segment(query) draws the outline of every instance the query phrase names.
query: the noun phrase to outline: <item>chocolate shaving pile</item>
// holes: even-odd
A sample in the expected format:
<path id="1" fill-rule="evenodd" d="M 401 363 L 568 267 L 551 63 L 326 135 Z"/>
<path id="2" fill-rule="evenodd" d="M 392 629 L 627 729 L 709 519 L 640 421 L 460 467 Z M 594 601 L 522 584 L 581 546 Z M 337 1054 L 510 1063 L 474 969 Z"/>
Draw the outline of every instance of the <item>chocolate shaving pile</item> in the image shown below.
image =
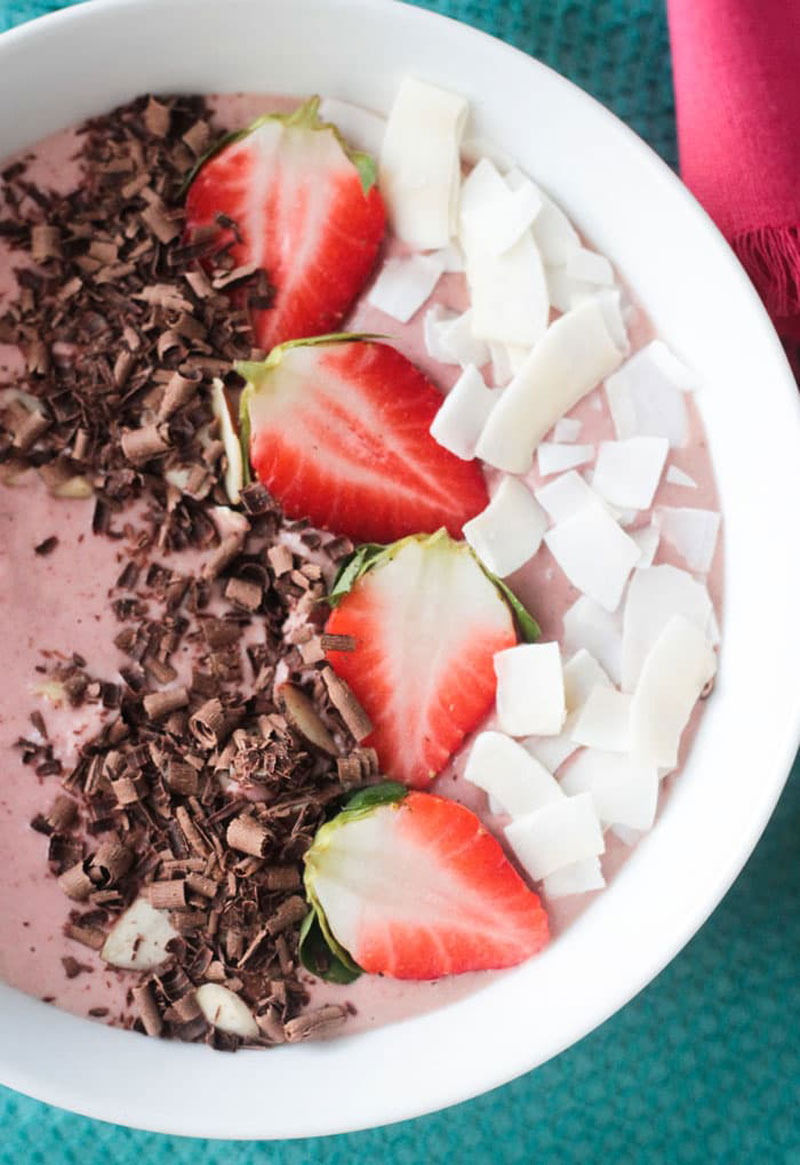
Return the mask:
<path id="1" fill-rule="evenodd" d="M 5 169 L 0 233 L 20 252 L 19 296 L 0 320 L 0 339 L 23 349 L 26 372 L 0 407 L 0 479 L 12 483 L 32 468 L 58 497 L 94 496 L 92 531 L 115 541 L 124 564 L 109 599 L 119 627 L 113 644 L 125 659 L 113 677 L 93 676 L 79 655 L 43 664 L 42 685 L 51 699 L 102 708 L 102 729 L 67 773 L 52 747 L 42 711 L 32 713 L 32 738 L 19 741 L 22 759 L 40 777 L 60 777 L 63 790 L 32 825 L 48 837 L 48 861 L 72 907 L 64 930 L 77 944 L 100 951 L 115 920 L 140 895 L 168 914 L 176 933 L 166 962 L 151 973 L 128 972 L 138 1030 L 233 1049 L 241 1039 L 210 1027 L 194 998 L 201 983 L 222 984 L 248 1001 L 266 1046 L 324 1033 L 343 1021 L 347 1009 L 330 1005 L 310 1014 L 298 967 L 298 931 L 307 909 L 302 893 L 302 858 L 316 831 L 348 788 L 377 780 L 377 757 L 359 744 L 371 726 L 350 692 L 325 664 L 325 646 L 348 650 L 347 636 L 323 638 L 325 577 L 352 547 L 284 518 L 262 486 L 245 488 L 238 514 L 229 509 L 223 483 L 225 457 L 209 404 L 209 382 L 218 375 L 235 391 L 232 360 L 261 356 L 252 349 L 246 306 L 269 302 L 263 272 L 233 269 L 224 251 L 212 256 L 202 242 L 184 246 L 180 196 L 187 173 L 212 136 L 203 100 L 182 98 L 144 98 L 85 125 L 80 156 L 85 180 L 65 197 L 31 185 L 23 160 Z M 181 569 L 180 553 L 167 568 L 156 555 L 191 550 L 192 568 Z M 73 956 L 63 962 L 68 978 L 88 969 Z M 59 545 L 55 534 L 34 549 L 45 556 Z M 235 304 L 222 288 L 236 285 Z"/>

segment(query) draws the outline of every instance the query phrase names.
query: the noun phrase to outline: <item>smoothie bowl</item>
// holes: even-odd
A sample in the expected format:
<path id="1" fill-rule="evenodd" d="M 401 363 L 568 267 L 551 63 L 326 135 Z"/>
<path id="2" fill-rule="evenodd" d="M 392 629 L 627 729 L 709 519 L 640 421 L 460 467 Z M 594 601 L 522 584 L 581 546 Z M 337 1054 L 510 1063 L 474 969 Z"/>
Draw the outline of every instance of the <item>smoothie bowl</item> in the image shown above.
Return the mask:
<path id="1" fill-rule="evenodd" d="M 749 283 L 700 210 L 648 150 L 599 107 L 546 69 L 477 33 L 410 8 L 382 3 L 201 4 L 93 3 L 0 41 L 10 102 L 33 74 L 47 78 L 2 133 L 2 345 L 0 511 L 3 524 L 2 886 L 3 1078 L 13 1087 L 92 1115 L 155 1129 L 225 1137 L 313 1135 L 401 1119 L 462 1099 L 534 1066 L 580 1037 L 638 991 L 694 932 L 741 868 L 778 795 L 795 747 L 799 702 L 790 685 L 798 557 L 788 538 L 798 423 L 794 384 Z M 87 47 L 119 66 L 104 80 L 85 67 Z"/>

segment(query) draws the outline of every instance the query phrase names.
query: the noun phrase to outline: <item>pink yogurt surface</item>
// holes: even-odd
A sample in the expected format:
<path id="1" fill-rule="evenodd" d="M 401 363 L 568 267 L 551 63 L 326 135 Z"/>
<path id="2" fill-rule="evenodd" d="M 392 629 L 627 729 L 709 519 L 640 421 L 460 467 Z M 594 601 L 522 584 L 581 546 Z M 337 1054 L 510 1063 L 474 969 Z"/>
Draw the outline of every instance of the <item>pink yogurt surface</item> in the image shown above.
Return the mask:
<path id="1" fill-rule="evenodd" d="M 65 938 L 61 932 L 71 905 L 46 867 L 47 839 L 30 828 L 31 818 L 50 807 L 60 788 L 58 777 L 39 778 L 21 763 L 15 740 L 36 734 L 29 717 L 35 707 L 42 711 L 54 749 L 67 768 L 81 743 L 96 733 L 102 710 L 56 708 L 35 694 L 44 651 L 84 655 L 91 673 L 114 680 L 122 657 L 111 641 L 118 628 L 107 597 L 121 569 L 120 544 L 91 532 L 92 502 L 52 499 L 32 472 L 15 488 L 0 486 L 0 744 L 0 980 L 84 1016 L 93 1008 L 109 1008 L 103 1022 L 120 1022 L 130 1013 L 125 996 L 135 977 L 108 969 L 96 953 Z M 497 974 L 484 972 L 416 984 L 367 975 L 345 988 L 308 979 L 313 1002 L 342 1001 L 355 1007 L 347 1032 L 391 1022 L 449 1003 L 488 984 Z M 432 302 L 462 312 L 469 303 L 463 275 L 444 275 L 432 300 L 403 326 L 361 300 L 347 323 L 347 330 L 377 332 L 391 338 L 445 392 L 451 387 L 461 370 L 432 361 L 425 349 L 422 318 Z M 562 638 L 564 613 L 579 597 L 543 544 L 533 559 L 507 581 L 538 619 L 545 640 Z M 687 396 L 692 436 L 685 449 L 671 450 L 667 463 L 685 470 L 699 485 L 693 490 L 663 482 L 656 495 L 657 505 L 718 508 L 718 499 L 702 426 L 693 400 Z M 32 155 L 30 176 L 42 185 L 68 191 L 80 181 L 80 168 L 74 159 L 79 140 L 74 128 L 45 139 L 24 156 Z M 485 794 L 462 779 L 469 741 L 433 785 L 433 790 L 468 804 L 500 838 L 507 819 L 490 815 Z M 220 129 L 239 129 L 265 111 L 290 109 L 297 103 L 288 99 L 235 95 L 209 99 Z M 601 387 L 568 414 L 582 421 L 579 442 L 595 444 L 616 437 Z M 554 938 L 592 901 L 592 893 L 546 902 Z M 0 241 L 0 303 L 17 292 L 13 269 L 22 259 Z M 608 882 L 631 851 L 610 833 L 602 866 Z M 0 344 L 0 386 L 11 383 L 22 366 L 18 350 Z M 706 582 L 718 613 L 721 599 L 721 550 Z M 630 330 L 634 349 L 652 337 L 640 312 Z M 68 981 L 61 960 L 70 954 L 90 969 Z M 60 543 L 48 557 L 35 556 L 33 547 L 55 533 Z M 678 555 L 662 542 L 655 561 L 685 567 Z M 685 758 L 702 711 L 699 705 L 684 737 L 681 761 Z M 404 247 L 389 239 L 383 255 L 401 253 Z M 176 554 L 173 565 L 185 571 L 190 565 L 188 557 Z M 674 775 L 663 782 L 661 798 L 667 797 Z M 640 513 L 635 526 L 647 524 L 651 513 Z M 540 483 L 535 469 L 527 479 L 534 488 Z"/>

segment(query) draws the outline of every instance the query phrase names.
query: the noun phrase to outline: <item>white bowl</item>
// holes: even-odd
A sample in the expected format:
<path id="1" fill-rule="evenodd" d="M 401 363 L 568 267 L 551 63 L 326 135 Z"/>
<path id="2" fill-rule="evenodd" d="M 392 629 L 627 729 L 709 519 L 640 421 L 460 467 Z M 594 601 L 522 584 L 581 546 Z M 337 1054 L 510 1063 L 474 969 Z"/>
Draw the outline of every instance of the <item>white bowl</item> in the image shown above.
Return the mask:
<path id="1" fill-rule="evenodd" d="M 648 983 L 692 936 L 729 887 L 765 826 L 788 772 L 800 732 L 800 692 L 794 663 L 800 634 L 800 563 L 794 511 L 800 492 L 800 409 L 797 391 L 773 329 L 741 268 L 708 218 L 663 163 L 611 114 L 549 69 L 495 40 L 454 22 L 386 0 L 95 0 L 0 37 L 0 157 L 48 133 L 148 90 L 320 92 L 386 111 L 401 76 L 411 72 L 471 97 L 476 130 L 507 150 L 551 191 L 600 249 L 612 257 L 663 337 L 703 376 L 700 398 L 720 490 L 725 529 L 724 644 L 720 678 L 687 766 L 657 823 L 608 889 L 545 953 L 468 998 L 423 1017 L 334 1042 L 227 1056 L 200 1047 L 165 1043 L 91 1024 L 0 986 L 0 1078 L 16 1090 L 87 1115 L 153 1130 L 210 1137 L 272 1138 L 334 1133 L 412 1117 L 472 1097 L 540 1064 L 592 1030 Z"/>

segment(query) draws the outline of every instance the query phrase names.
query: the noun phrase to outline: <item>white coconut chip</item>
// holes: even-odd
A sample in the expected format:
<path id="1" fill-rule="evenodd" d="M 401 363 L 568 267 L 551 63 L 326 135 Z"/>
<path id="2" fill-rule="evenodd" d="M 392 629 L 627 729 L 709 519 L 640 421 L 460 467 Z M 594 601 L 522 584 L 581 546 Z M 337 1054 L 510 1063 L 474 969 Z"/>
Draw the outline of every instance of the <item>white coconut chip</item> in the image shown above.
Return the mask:
<path id="1" fill-rule="evenodd" d="M 488 342 L 492 367 L 492 382 L 497 387 L 504 387 L 510 382 L 514 375 L 514 370 L 512 363 L 510 346 L 504 344 Z"/>
<path id="2" fill-rule="evenodd" d="M 560 444 L 553 442 L 542 442 L 537 449 L 537 460 L 539 473 L 542 478 L 569 470 L 592 461 L 595 455 L 595 445 Z"/>
<path id="3" fill-rule="evenodd" d="M 463 273 L 464 269 L 464 257 L 458 242 L 454 239 L 445 247 L 430 253 L 430 257 L 438 259 L 443 265 L 445 273 Z"/>
<path id="4" fill-rule="evenodd" d="M 651 521 L 648 525 L 629 532 L 630 536 L 640 549 L 640 558 L 636 569 L 646 568 L 652 565 L 660 542 L 660 532 L 657 525 Z"/>
<path id="5" fill-rule="evenodd" d="M 585 248 L 581 247 L 568 254 L 565 265 L 566 273 L 569 278 L 594 285 L 612 287 L 615 282 L 613 269 L 609 260 L 604 256 Z"/>
<path id="6" fill-rule="evenodd" d="M 672 448 L 681 447 L 687 442 L 689 434 L 689 420 L 684 394 L 686 381 L 679 381 L 673 364 L 678 363 L 661 341 L 653 341 L 639 351 L 612 375 L 606 379 L 605 390 L 610 411 L 618 438 L 623 439 L 635 436 L 650 436 L 667 437 Z"/>
<path id="7" fill-rule="evenodd" d="M 565 265 L 570 255 L 581 248 L 579 235 L 564 212 L 549 196 L 539 189 L 541 208 L 533 224 L 533 233 L 544 262 L 550 267 Z M 505 178 L 511 186 L 518 180 L 517 174 L 512 172 Z"/>
<path id="8" fill-rule="evenodd" d="M 584 300 L 597 292 L 597 285 L 575 279 L 567 273 L 566 264 L 553 267 L 547 266 L 545 270 L 549 298 L 552 306 L 564 314 Z"/>
<path id="9" fill-rule="evenodd" d="M 611 827 L 611 833 L 621 841 L 625 846 L 632 847 L 640 841 L 642 836 L 642 832 L 622 825 L 615 825 Z"/>
<path id="10" fill-rule="evenodd" d="M 581 648 L 570 658 L 563 668 L 563 675 L 566 707 L 569 716 L 575 715 L 584 706 L 592 691 L 599 686 L 612 687 L 611 681 L 601 665 L 588 650 Z"/>
<path id="11" fill-rule="evenodd" d="M 495 575 L 504 578 L 527 562 L 538 550 L 547 526 L 546 514 L 523 482 L 511 477 L 504 477 L 486 509 L 463 525 L 463 536 L 487 568 Z"/>
<path id="12" fill-rule="evenodd" d="M 109 932 L 100 954 L 102 960 L 112 966 L 128 970 L 146 971 L 159 966 L 169 957 L 168 944 L 178 937 L 178 932 L 171 925 L 168 912 L 156 909 L 143 897 L 138 897 L 119 918 Z"/>
<path id="13" fill-rule="evenodd" d="M 457 363 L 453 360 L 451 350 L 442 343 L 441 336 L 443 326 L 455 319 L 457 313 L 447 310 L 437 303 L 426 311 L 423 322 L 423 328 L 424 340 L 427 353 L 431 358 L 444 364 Z"/>
<path id="14" fill-rule="evenodd" d="M 475 166 L 481 159 L 486 158 L 490 160 L 498 170 L 504 173 L 515 167 L 515 160 L 511 154 L 499 147 L 494 140 L 476 135 L 471 135 L 463 139 L 461 147 L 461 158 L 470 166 Z"/>
<path id="15" fill-rule="evenodd" d="M 598 295 L 554 322 L 534 348 L 495 406 L 478 444 L 478 455 L 490 464 L 510 472 L 527 473 L 530 468 L 534 449 L 554 424 L 621 362 L 624 352 L 615 338 L 618 328 L 622 327 L 617 300 L 609 292 Z"/>
<path id="16" fill-rule="evenodd" d="M 400 322 L 407 322 L 429 298 L 444 269 L 442 261 L 431 256 L 415 254 L 409 256 L 386 259 L 378 276 L 367 297 L 368 303 Z"/>
<path id="17" fill-rule="evenodd" d="M 564 521 L 589 504 L 603 505 L 581 475 L 574 471 L 569 471 L 535 490 L 535 497 L 546 511 L 554 523 Z"/>
<path id="18" fill-rule="evenodd" d="M 599 858 L 591 857 L 567 865 L 544 878 L 542 888 L 544 894 L 550 901 L 572 895 L 594 891 L 604 888 L 606 884 Z"/>
<path id="19" fill-rule="evenodd" d="M 348 144 L 359 150 L 367 152 L 377 158 L 380 152 L 387 124 L 385 118 L 361 106 L 325 96 L 320 102 L 319 115 L 322 122 L 330 122 L 334 124 Z"/>
<path id="20" fill-rule="evenodd" d="M 478 734 L 470 751 L 464 774 L 465 779 L 483 790 L 513 818 L 530 813 L 546 804 L 563 796 L 560 786 L 546 768 L 518 743 L 502 733 L 489 731 Z"/>
<path id="21" fill-rule="evenodd" d="M 644 661 L 631 704 L 631 756 L 638 763 L 660 767 L 672 768 L 677 765 L 680 741 L 693 707 L 705 686 L 716 672 L 716 656 L 704 633 L 691 620 L 679 615 L 672 618 L 666 625 Z"/>
<path id="22" fill-rule="evenodd" d="M 390 112 L 380 153 L 379 182 L 395 234 L 409 246 L 417 250 L 433 250 L 447 246 L 457 230 L 458 193 L 460 184 L 460 144 L 468 109 L 465 98 L 407 76 L 401 83 Z"/>
<path id="23" fill-rule="evenodd" d="M 545 332 L 549 315 L 549 301 L 542 262 L 530 231 L 523 231 L 512 245 L 501 254 L 494 252 L 494 239 L 488 234 L 484 223 L 495 212 L 491 209 L 511 194 L 503 178 L 488 159 L 482 159 L 465 180 L 461 190 L 459 239 L 465 256 L 465 267 L 472 305 L 472 329 L 475 337 L 486 341 L 529 346 L 535 344 Z"/>
<path id="24" fill-rule="evenodd" d="M 520 864 L 534 880 L 539 880 L 572 863 L 596 856 L 604 852 L 604 840 L 591 795 L 585 793 L 555 801 L 531 813 L 519 818 L 504 828 L 505 835 Z"/>
<path id="25" fill-rule="evenodd" d="M 638 569 L 634 572 L 626 599 L 623 622 L 621 681 L 624 690 L 632 692 L 637 683 L 643 662 L 666 626 L 674 616 L 680 615 L 688 619 L 704 634 L 708 634 L 712 605 L 706 588 L 687 572 L 667 564 Z"/>
<path id="26" fill-rule="evenodd" d="M 600 683 L 594 687 L 575 717 L 570 729 L 571 739 L 582 746 L 617 753 L 628 752 L 630 740 L 630 694 L 620 692 L 607 684 Z"/>
<path id="27" fill-rule="evenodd" d="M 680 468 L 674 465 L 669 465 L 665 475 L 665 481 L 671 484 L 693 489 L 698 489 L 698 484 L 690 475 Z"/>
<path id="28" fill-rule="evenodd" d="M 195 996 L 197 1003 L 207 1022 L 220 1031 L 244 1038 L 258 1038 L 260 1030 L 250 1010 L 241 998 L 229 989 L 217 983 L 204 983 L 197 989 Z"/>
<path id="29" fill-rule="evenodd" d="M 705 574 L 710 570 L 716 549 L 721 518 L 718 512 L 695 508 L 685 507 L 676 508 L 662 507 L 656 510 L 655 518 L 660 530 L 662 538 L 678 551 L 691 571 Z"/>
<path id="30" fill-rule="evenodd" d="M 659 777 L 655 767 L 635 764 L 628 756 L 587 747 L 580 752 L 567 769 L 560 782 L 562 790 L 570 796 L 586 793 L 591 794 L 597 814 L 604 826 L 621 826 L 644 831 L 651 828 L 655 817 L 659 788 Z"/>
<path id="31" fill-rule="evenodd" d="M 477 441 L 487 418 L 493 407 L 497 391 L 487 388 L 480 372 L 473 366 L 467 366 L 444 400 L 435 416 L 430 428 L 430 433 L 439 444 L 463 460 L 474 459 Z"/>
<path id="32" fill-rule="evenodd" d="M 523 644 L 495 653 L 494 668 L 497 679 L 497 713 L 501 729 L 513 736 L 544 735 L 556 735 L 562 730 L 566 714 L 561 657 L 558 642 Z"/>
<path id="33" fill-rule="evenodd" d="M 577 419 L 565 417 L 559 420 L 554 427 L 553 432 L 553 441 L 560 443 L 571 443 L 576 442 L 580 433 L 582 426 L 582 422 Z"/>
<path id="34" fill-rule="evenodd" d="M 490 361 L 489 347 L 485 342 L 474 337 L 472 329 L 473 314 L 471 309 L 441 324 L 439 336 L 443 348 L 450 353 L 450 362 L 459 364 L 463 367 L 473 364 L 480 368 Z"/>
<path id="35" fill-rule="evenodd" d="M 576 751 L 579 746 L 569 738 L 565 730 L 557 735 L 530 737 L 525 739 L 521 742 L 524 748 L 551 773 L 556 773 L 563 763 Z"/>
<path id="36" fill-rule="evenodd" d="M 513 190 L 502 180 L 481 200 L 474 199 L 461 211 L 461 235 L 471 240 L 471 245 L 477 244 L 484 253 L 498 258 L 511 249 L 531 226 L 542 205 L 538 191 L 531 181 L 523 181 Z"/>
<path id="37" fill-rule="evenodd" d="M 663 469 L 670 445 L 666 438 L 654 437 L 634 437 L 625 440 L 602 442 L 599 448 L 591 487 L 607 501 L 615 506 L 637 510 L 647 509 L 651 506 Z"/>
<path id="38" fill-rule="evenodd" d="M 564 652 L 571 654 L 584 648 L 594 656 L 614 683 L 619 683 L 622 670 L 622 620 L 619 614 L 610 614 L 589 597 L 582 596 L 564 613 L 563 624 L 564 632 L 562 642 Z"/>
<path id="39" fill-rule="evenodd" d="M 608 612 L 616 611 L 629 576 L 640 555 L 639 548 L 602 506 L 589 504 L 570 517 L 551 528 L 545 536 L 546 544 L 569 581 L 583 593 L 593 599 Z"/>

